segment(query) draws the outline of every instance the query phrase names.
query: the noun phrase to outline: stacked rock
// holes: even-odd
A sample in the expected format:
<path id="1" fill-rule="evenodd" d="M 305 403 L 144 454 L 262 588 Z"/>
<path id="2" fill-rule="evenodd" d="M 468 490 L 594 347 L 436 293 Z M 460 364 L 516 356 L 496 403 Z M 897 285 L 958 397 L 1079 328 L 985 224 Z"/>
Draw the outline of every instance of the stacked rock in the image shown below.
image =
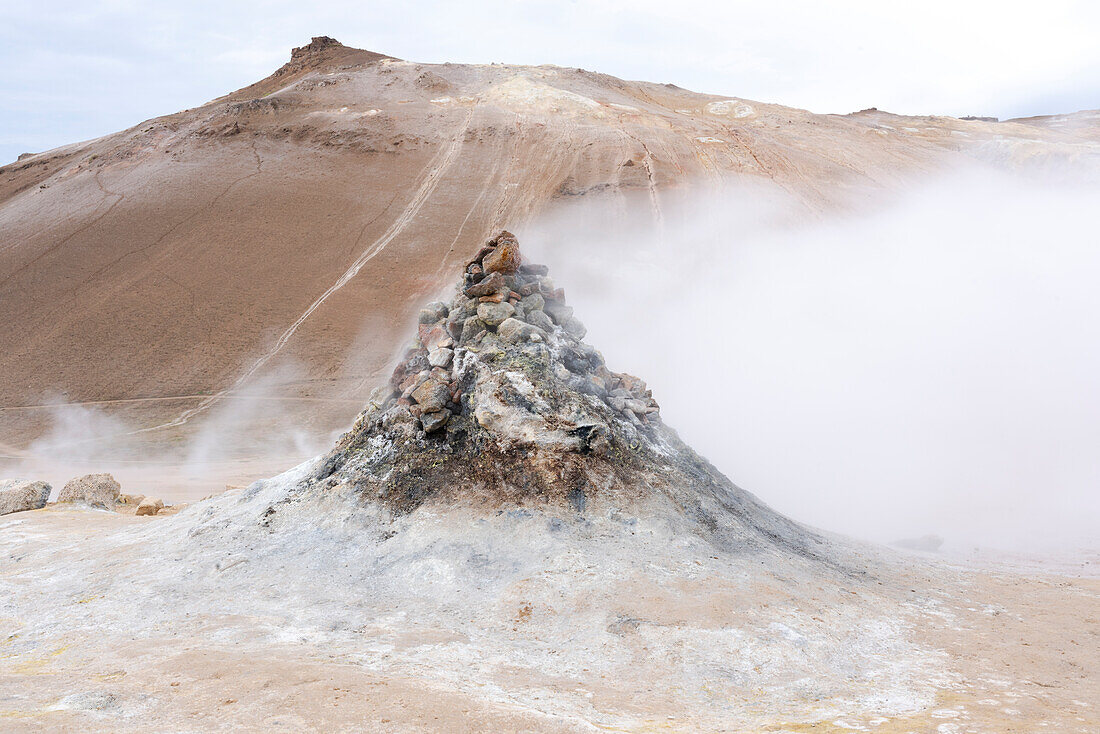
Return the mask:
<path id="1" fill-rule="evenodd" d="M 462 392 L 456 355 L 476 351 L 490 333 L 506 345 L 517 346 L 530 342 L 547 344 L 559 358 L 554 366 L 558 377 L 572 388 L 598 397 L 636 427 L 659 419 L 659 407 L 642 379 L 608 370 L 599 351 L 582 342 L 587 331 L 565 301 L 564 291 L 553 283 L 546 266 L 523 263 L 516 237 L 505 230 L 485 245 L 465 267 L 463 281 L 451 303 L 433 302 L 419 312 L 417 341 L 394 370 L 390 382 L 393 393 L 378 400 L 385 404 L 395 393 L 398 403 L 418 418 L 425 433 L 434 433 L 446 427 L 451 417 L 462 412 Z"/>

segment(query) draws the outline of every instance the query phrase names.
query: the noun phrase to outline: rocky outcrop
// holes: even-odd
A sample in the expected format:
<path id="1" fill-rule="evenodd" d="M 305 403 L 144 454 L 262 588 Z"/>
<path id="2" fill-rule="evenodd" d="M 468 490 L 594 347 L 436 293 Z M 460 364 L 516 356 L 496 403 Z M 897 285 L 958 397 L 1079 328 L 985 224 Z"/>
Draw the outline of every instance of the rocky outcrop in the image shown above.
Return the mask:
<path id="1" fill-rule="evenodd" d="M 615 513 L 660 505 L 659 516 L 680 518 L 712 541 L 740 547 L 781 547 L 815 558 L 822 539 L 771 510 L 735 485 L 689 448 L 661 421 L 659 405 L 642 379 L 610 369 L 599 351 L 583 341 L 586 331 L 545 267 L 524 262 L 516 237 L 503 231 L 468 261 L 452 299 L 429 304 L 418 313 L 417 338 L 354 425 L 304 480 L 294 502 L 309 494 L 346 496 L 382 507 L 397 515 L 414 512 L 423 505 L 475 504 L 495 513 L 512 506 L 571 513 Z M 273 505 L 262 521 L 269 526 L 279 520 L 279 509 Z"/>
<path id="2" fill-rule="evenodd" d="M 47 502 L 51 491 L 51 485 L 43 481 L 15 479 L 0 480 L 0 516 L 13 513 L 44 508 Z"/>
<path id="3" fill-rule="evenodd" d="M 138 505 L 136 509 L 135 515 L 140 516 L 152 516 L 158 514 L 164 507 L 163 501 L 157 498 L 149 497 L 145 497 Z"/>
<path id="4" fill-rule="evenodd" d="M 120 485 L 109 473 L 88 474 L 71 480 L 62 488 L 57 501 L 61 503 L 79 503 L 106 510 L 114 510 L 120 495 Z"/>

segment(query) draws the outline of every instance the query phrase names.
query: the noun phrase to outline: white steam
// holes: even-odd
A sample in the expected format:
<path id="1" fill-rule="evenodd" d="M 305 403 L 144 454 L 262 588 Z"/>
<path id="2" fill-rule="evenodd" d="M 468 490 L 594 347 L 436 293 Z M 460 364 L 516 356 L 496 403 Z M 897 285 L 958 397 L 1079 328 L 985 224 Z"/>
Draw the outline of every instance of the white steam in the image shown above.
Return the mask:
<path id="1" fill-rule="evenodd" d="M 667 423 L 739 484 L 800 521 L 879 541 L 937 532 L 953 542 L 1029 550 L 1097 546 L 1100 509 L 1100 242 L 1097 237 L 1098 188 L 1009 179 L 1005 174 L 970 171 L 928 182 L 920 188 L 852 214 L 810 222 L 803 209 L 773 189 L 737 187 L 663 197 L 660 228 L 640 198 L 638 206 L 569 208 L 529 228 L 521 239 L 537 260 L 548 263 L 612 368 L 639 374 L 653 387 Z"/>

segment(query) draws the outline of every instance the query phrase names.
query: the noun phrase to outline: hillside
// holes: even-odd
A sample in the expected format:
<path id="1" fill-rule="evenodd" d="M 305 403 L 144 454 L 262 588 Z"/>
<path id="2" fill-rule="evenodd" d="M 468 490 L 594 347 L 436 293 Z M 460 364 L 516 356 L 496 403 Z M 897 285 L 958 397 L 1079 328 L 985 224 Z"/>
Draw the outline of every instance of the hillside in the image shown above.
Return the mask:
<path id="1" fill-rule="evenodd" d="M 134 441 L 172 445 L 182 437 L 178 430 L 258 379 L 277 382 L 275 398 L 293 414 L 288 420 L 315 436 L 346 426 L 396 355 L 419 302 L 439 290 L 461 258 L 501 227 L 517 229 L 549 209 L 596 197 L 641 198 L 659 214 L 663 197 L 677 188 L 730 179 L 766 181 L 800 201 L 807 216 L 845 205 L 865 191 L 896 187 L 910 177 L 975 157 L 1014 167 L 1095 154 L 1096 118 L 1090 115 L 996 123 L 940 117 L 905 118 L 876 111 L 827 116 L 755 101 L 695 93 L 672 85 L 629 81 L 579 69 L 500 65 L 418 64 L 344 46 L 322 37 L 293 52 L 291 61 L 266 79 L 197 108 L 147 121 L 113 135 L 29 156 L 0 169 L 0 310 L 16 328 L 0 331 L 0 444 L 15 458 L 51 420 L 47 404 L 59 399 L 92 405 L 118 419 Z"/>

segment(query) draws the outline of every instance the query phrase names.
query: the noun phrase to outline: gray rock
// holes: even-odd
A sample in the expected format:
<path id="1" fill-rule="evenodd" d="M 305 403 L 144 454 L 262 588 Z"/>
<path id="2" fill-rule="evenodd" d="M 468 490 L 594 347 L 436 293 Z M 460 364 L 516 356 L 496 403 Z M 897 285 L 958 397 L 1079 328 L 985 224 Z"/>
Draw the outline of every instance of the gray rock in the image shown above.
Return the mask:
<path id="1" fill-rule="evenodd" d="M 40 509 L 46 505 L 52 486 L 43 481 L 13 479 L 0 481 L 0 516 L 17 512 Z"/>
<path id="2" fill-rule="evenodd" d="M 455 352 L 449 348 L 439 348 L 429 354 L 429 363 L 434 367 L 447 368 L 451 363 Z"/>
<path id="3" fill-rule="evenodd" d="M 546 301 L 543 310 L 559 325 L 563 325 L 563 322 L 573 316 L 573 308 L 564 304 L 563 302 L 551 300 L 552 301 Z"/>
<path id="4" fill-rule="evenodd" d="M 575 317 L 567 317 L 562 325 L 564 331 L 568 334 L 579 340 L 584 338 L 587 333 L 586 327 Z"/>
<path id="5" fill-rule="evenodd" d="M 120 485 L 109 473 L 87 475 L 70 480 L 59 492 L 58 503 L 81 503 L 96 507 L 113 511 L 117 502 L 120 492 Z"/>
<path id="6" fill-rule="evenodd" d="M 444 318 L 448 315 L 448 307 L 445 303 L 439 302 L 428 303 L 419 313 L 418 323 L 423 324 L 432 324 Z"/>
<path id="7" fill-rule="evenodd" d="M 550 318 L 542 311 L 539 310 L 527 312 L 526 319 L 528 323 L 540 329 L 544 332 L 549 333 L 554 330 L 554 325 Z"/>
<path id="8" fill-rule="evenodd" d="M 425 413 L 435 412 L 444 409 L 445 405 L 450 399 L 450 390 L 446 384 L 434 378 L 430 378 L 413 391 L 411 396 Z"/>
<path id="9" fill-rule="evenodd" d="M 471 316 L 465 320 L 459 338 L 460 342 L 467 343 L 472 339 L 480 332 L 486 328 L 486 324 L 476 316 Z"/>
<path id="10" fill-rule="evenodd" d="M 529 312 L 539 310 L 543 310 L 545 305 L 545 299 L 540 293 L 533 293 L 522 298 L 520 302 L 524 309 Z"/>
<path id="11" fill-rule="evenodd" d="M 498 325 L 514 315 L 515 310 L 511 304 L 507 303 L 481 303 L 478 307 L 478 318 L 487 325 L 492 326 Z"/>
<path id="12" fill-rule="evenodd" d="M 450 411 L 444 410 L 423 413 L 420 418 L 423 429 L 425 433 L 432 433 L 441 429 L 447 424 L 450 416 Z"/>
<path id="13" fill-rule="evenodd" d="M 537 335 L 543 339 L 545 335 L 537 327 L 513 317 L 507 319 L 498 326 L 497 333 L 503 340 L 513 343 L 518 343 L 530 340 Z"/>

